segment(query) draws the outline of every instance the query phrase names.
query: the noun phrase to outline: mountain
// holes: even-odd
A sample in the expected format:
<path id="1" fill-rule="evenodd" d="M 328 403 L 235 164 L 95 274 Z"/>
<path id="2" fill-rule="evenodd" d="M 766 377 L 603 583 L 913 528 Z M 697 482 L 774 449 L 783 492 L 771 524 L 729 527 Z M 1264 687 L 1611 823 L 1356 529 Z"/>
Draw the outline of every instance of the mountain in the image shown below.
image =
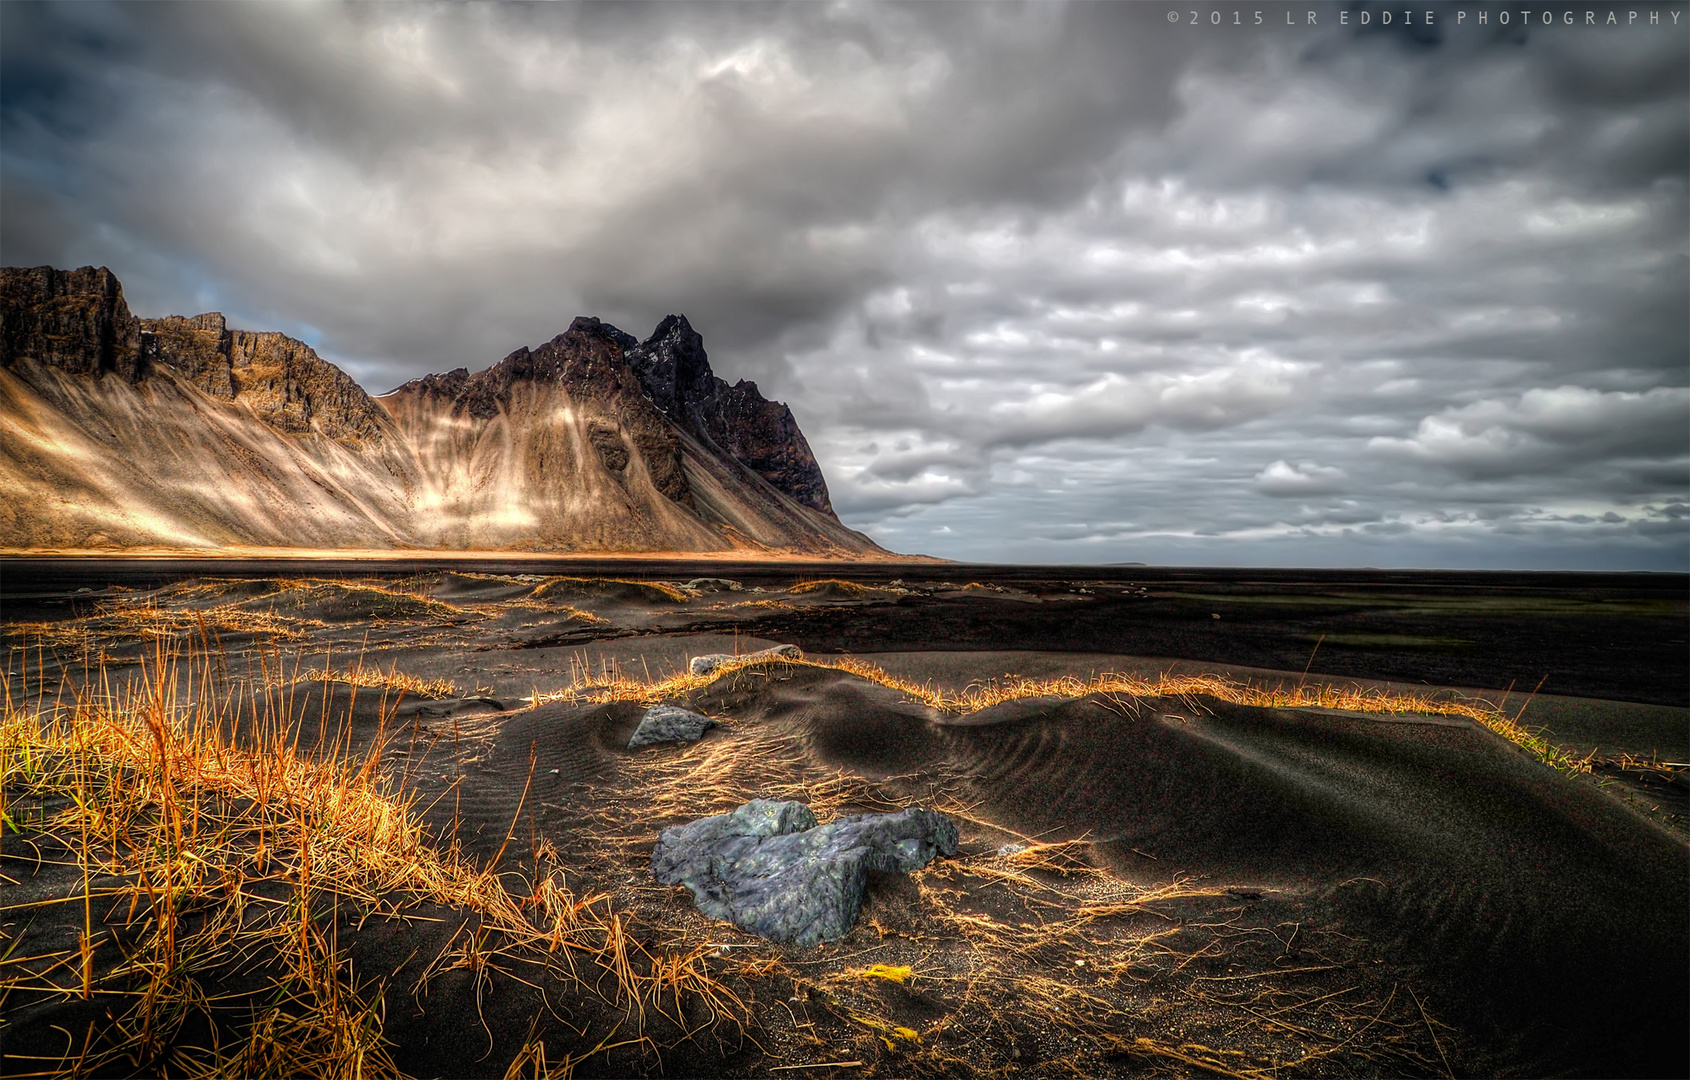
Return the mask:
<path id="1" fill-rule="evenodd" d="M 836 519 L 824 478 L 788 407 L 764 399 L 752 382 L 726 383 L 712 373 L 700 338 L 682 316 L 670 315 L 644 343 L 596 318 L 580 317 L 554 339 L 472 374 L 467 368 L 426 376 L 375 398 L 309 346 L 285 335 L 230 329 L 220 313 L 147 319 L 131 315 L 116 277 L 103 267 L 66 271 L 44 267 L 0 269 L 0 526 L 0 548 L 247 547 L 550 551 L 791 552 L 823 556 L 876 557 L 887 553 Z"/>

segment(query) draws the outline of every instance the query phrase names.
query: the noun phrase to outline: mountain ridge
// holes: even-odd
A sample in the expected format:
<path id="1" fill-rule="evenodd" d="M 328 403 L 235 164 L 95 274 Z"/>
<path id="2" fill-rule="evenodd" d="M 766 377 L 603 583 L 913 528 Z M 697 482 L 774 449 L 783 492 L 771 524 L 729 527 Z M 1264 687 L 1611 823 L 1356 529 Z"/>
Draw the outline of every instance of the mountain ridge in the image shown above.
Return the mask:
<path id="1" fill-rule="evenodd" d="M 785 404 L 764 400 L 753 383 L 728 384 L 710 372 L 702 341 L 682 316 L 668 316 L 645 343 L 596 318 L 581 316 L 548 342 L 518 349 L 478 373 L 465 368 L 424 376 L 375 397 L 304 343 L 281 334 L 233 329 L 219 313 L 149 319 L 134 317 L 109 269 L 0 269 L 0 411 L 13 435 L 0 450 L 0 548 L 185 546 L 571 551 L 761 551 L 872 558 L 888 554 L 834 516 L 819 466 Z"/>

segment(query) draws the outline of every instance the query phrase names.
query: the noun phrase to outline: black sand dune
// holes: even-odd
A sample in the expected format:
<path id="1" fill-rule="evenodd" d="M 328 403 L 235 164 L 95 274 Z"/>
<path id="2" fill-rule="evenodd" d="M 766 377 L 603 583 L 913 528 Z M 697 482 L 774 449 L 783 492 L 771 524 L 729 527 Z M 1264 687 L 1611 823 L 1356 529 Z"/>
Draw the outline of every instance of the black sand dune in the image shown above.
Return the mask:
<path id="1" fill-rule="evenodd" d="M 1127 669 L 1121 654 L 1046 652 L 987 611 L 1094 608 L 1096 593 L 1012 580 L 957 596 L 958 583 L 873 580 L 795 590 L 791 579 L 756 584 L 763 592 L 679 589 L 683 575 L 661 584 L 481 574 L 370 580 L 367 592 L 331 584 L 177 583 L 143 597 L 155 620 L 184 611 L 219 629 L 231 665 L 251 649 L 296 671 L 354 665 L 436 681 L 432 691 L 291 682 L 290 714 L 301 746 L 383 747 L 382 766 L 441 839 L 500 869 L 519 892 L 543 867 L 559 867 L 578 896 L 603 893 L 655 953 L 713 949 L 702 961 L 744 1004 L 744 1029 L 709 1018 L 696 1002 L 680 1002 L 681 1025 L 596 995 L 566 975 L 561 960 L 493 954 L 493 968 L 439 965 L 488 923 L 473 912 L 440 903 L 408 908 L 409 918 L 342 912 L 339 939 L 357 971 L 386 978 L 384 1033 L 397 1067 L 415 1076 L 501 1075 L 539 1041 L 578 1075 L 762 1075 L 777 1066 L 858 1063 L 806 1071 L 825 1075 L 1675 1075 L 1690 1073 L 1690 855 L 1682 813 L 1683 769 L 1630 767 L 1634 783 L 1603 789 L 1601 773 L 1559 771 L 1471 718 L 1427 712 L 1270 708 L 1228 700 L 1225 694 L 1044 693 L 973 710 L 942 710 L 886 681 L 813 663 L 761 663 L 660 695 L 722 721 L 697 744 L 628 751 L 644 703 L 591 699 L 592 678 L 654 683 L 705 651 L 749 651 L 779 640 L 740 632 L 760 619 L 832 619 L 847 627 L 893 596 L 881 618 L 955 620 L 948 604 L 984 606 L 975 636 L 996 650 L 905 649 L 884 654 L 884 668 L 953 695 L 1014 676 L 1049 679 Z M 844 941 L 810 951 L 764 943 L 693 910 L 686 892 L 649 879 L 650 845 L 665 826 L 730 808 L 752 797 L 804 798 L 822 818 L 920 804 L 953 813 L 962 830 L 962 852 L 916 875 L 875 880 L 857 928 Z M 134 633 L 138 617 L 110 601 L 8 603 L 7 630 L 15 647 L 25 634 L 56 641 L 66 659 L 94 636 L 117 673 L 156 639 Z M 1683 728 L 1683 709 L 1560 697 L 1546 713 L 1613 748 L 1646 756 Z M 84 1032 L 98 1009 L 14 987 L 6 1000 L 6 1073 L 27 1072 L 24 1055 L 62 1054 L 63 1030 Z M 42 818 L 7 834 L 5 890 L 23 905 L 80 892 L 81 878 L 55 858 Z M 29 908 L 7 933 L 45 952 L 73 943 L 80 905 Z M 16 708 L 57 692 L 75 663 L 12 679 Z M 1250 681 L 1295 686 L 1347 681 L 1320 672 L 1254 670 Z M 868 964 L 913 969 L 904 983 L 859 974 Z M 14 772 L 7 779 L 13 822 L 26 801 Z M 543 644 L 565 630 L 593 635 L 589 644 Z M 43 851 L 38 861 L 22 858 L 15 836 Z"/>

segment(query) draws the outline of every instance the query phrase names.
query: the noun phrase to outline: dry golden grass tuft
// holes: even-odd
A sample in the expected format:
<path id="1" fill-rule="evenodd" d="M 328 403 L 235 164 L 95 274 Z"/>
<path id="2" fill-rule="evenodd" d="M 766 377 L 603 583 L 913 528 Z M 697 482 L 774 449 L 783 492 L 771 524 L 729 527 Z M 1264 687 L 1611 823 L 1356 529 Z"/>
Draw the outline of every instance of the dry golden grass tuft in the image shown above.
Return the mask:
<path id="1" fill-rule="evenodd" d="M 697 999 L 710 1017 L 738 1022 L 744 1006 L 711 975 L 698 952 L 677 955 L 650 948 L 604 894 L 576 895 L 555 863 L 535 867 L 514 893 L 495 865 L 476 866 L 426 832 L 410 797 L 382 770 L 383 735 L 361 756 L 336 747 L 301 746 L 288 688 L 272 680 L 251 680 L 232 691 L 221 680 L 221 656 L 185 653 L 160 640 L 143 663 L 141 677 L 114 689 L 103 677 L 34 713 L 8 704 L 0 718 L 0 787 L 5 834 L 37 851 L 57 846 L 80 872 L 81 890 L 67 897 L 9 906 L 14 917 L 47 904 L 79 903 L 83 925 L 75 950 L 37 954 L 23 934 L 0 959 L 0 1002 L 87 999 L 108 1005 L 111 1022 L 92 1025 L 61 1059 L 43 1060 L 20 1076 L 120 1071 L 187 1076 L 260 1075 L 390 1076 L 396 1072 L 381 1035 L 383 981 L 355 978 L 336 938 L 336 917 L 392 918 L 414 903 L 431 902 L 473 913 L 480 929 L 437 958 L 431 971 L 470 966 L 489 978 L 502 961 L 539 964 L 605 1001 L 632 1011 L 642 1029 L 649 1011 L 678 1020 L 683 999 Z M 267 985 L 255 993 L 222 990 L 226 975 L 268 969 Z M 383 694 L 383 716 L 398 694 Z"/>
<path id="2" fill-rule="evenodd" d="M 594 613 L 571 605 L 541 602 L 527 599 L 500 602 L 496 605 L 478 605 L 477 610 L 486 615 L 494 615 L 513 609 L 546 613 L 553 622 L 574 622 L 584 626 L 600 626 L 608 624 L 608 620 Z"/>
<path id="3" fill-rule="evenodd" d="M 817 579 L 798 583 L 790 587 L 787 591 L 790 595 L 802 595 L 818 593 L 828 595 L 857 598 L 875 595 L 875 590 L 857 583 L 838 579 Z"/>
<path id="4" fill-rule="evenodd" d="M 670 583 L 661 581 L 640 581 L 627 579 L 567 577 L 554 577 L 539 585 L 530 595 L 535 599 L 586 592 L 625 592 L 638 598 L 661 602 L 684 603 L 690 601 L 694 596 Z"/>
<path id="5" fill-rule="evenodd" d="M 799 610 L 797 606 L 785 601 L 774 599 L 764 598 L 746 601 L 733 601 L 720 606 L 726 608 L 736 610 L 749 608 L 764 611 L 794 611 Z"/>
<path id="6" fill-rule="evenodd" d="M 426 619 L 457 621 L 469 616 L 463 608 L 418 593 L 391 587 L 332 579 L 299 578 L 295 579 L 279 579 L 277 592 L 248 603 L 254 605 L 279 603 L 298 608 L 320 606 L 327 610 L 344 616 L 374 619 Z"/>
<path id="7" fill-rule="evenodd" d="M 154 640 L 186 641 L 192 639 L 206 641 L 224 634 L 247 634 L 285 641 L 304 640 L 307 629 L 324 625 L 318 620 L 285 617 L 273 611 L 244 609 L 231 603 L 201 610 L 161 608 L 151 600 L 136 602 L 123 600 L 103 602 L 94 613 L 81 617 L 43 622 L 15 622 L 6 624 L 4 636 L 15 644 L 80 651 Z"/>
<path id="8" fill-rule="evenodd" d="M 398 671 L 395 666 L 385 671 L 373 665 L 356 664 L 344 670 L 311 668 L 299 673 L 290 680 L 295 683 L 330 682 L 366 688 L 375 688 L 435 699 L 459 696 L 457 684 L 447 679 L 428 679 Z"/>
<path id="9" fill-rule="evenodd" d="M 1206 697 L 1237 704 L 1270 709 L 1311 708 L 1372 714 L 1458 716 L 1468 718 L 1523 748 L 1562 772 L 1588 772 L 1592 759 L 1572 756 L 1519 722 L 1524 706 L 1512 717 L 1488 700 L 1459 698 L 1449 694 L 1408 694 L 1320 683 L 1258 687 L 1211 675 L 1162 675 L 1154 679 L 1109 672 L 1083 679 L 1071 676 L 1045 680 L 1022 678 L 976 682 L 954 694 L 894 676 L 874 665 L 847 655 L 839 658 L 732 662 L 703 677 L 682 673 L 659 679 L 640 679 L 613 667 L 594 673 L 581 668 L 568 688 L 536 694 L 534 704 L 559 700 L 600 703 L 625 700 L 653 703 L 692 692 L 743 669 L 768 664 L 787 664 L 843 671 L 905 694 L 911 699 L 948 714 L 964 715 L 1011 701 L 1034 697 L 1076 698 L 1099 694 L 1120 709 L 1136 713 L 1143 699 L 1171 697 L 1189 701 Z"/>
<path id="10" fill-rule="evenodd" d="M 1613 756 L 1600 756 L 1593 754 L 1587 759 L 1592 767 L 1645 774 L 1668 781 L 1683 775 L 1690 767 L 1690 763 L 1661 761 L 1657 753 L 1646 757 L 1623 751 Z"/>

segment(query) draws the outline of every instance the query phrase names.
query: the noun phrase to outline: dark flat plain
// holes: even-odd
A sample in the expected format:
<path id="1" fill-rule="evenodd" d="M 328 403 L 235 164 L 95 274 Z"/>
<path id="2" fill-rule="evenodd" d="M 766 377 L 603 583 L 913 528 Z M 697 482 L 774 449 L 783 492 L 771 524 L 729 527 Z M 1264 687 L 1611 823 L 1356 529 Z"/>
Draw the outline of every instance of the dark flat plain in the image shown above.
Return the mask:
<path id="1" fill-rule="evenodd" d="M 1013 649 L 1164 657 L 1355 678 L 1547 694 L 1690 707 L 1690 577 L 1681 574 L 1043 566 L 942 563 L 786 563 L 573 558 L 501 560 L 0 559 L 0 618 L 63 599 L 80 587 L 150 587 L 190 577 L 405 576 L 419 573 L 554 574 L 676 580 L 719 576 L 758 586 L 818 578 L 882 582 L 903 577 L 937 585 L 998 584 L 1038 596 L 1070 593 L 1077 582 L 1095 587 L 1088 604 L 995 603 L 983 610 L 981 595 L 939 595 L 776 613 L 739 622 L 738 631 L 822 652 L 879 652 L 936 649 L 982 651 Z"/>

